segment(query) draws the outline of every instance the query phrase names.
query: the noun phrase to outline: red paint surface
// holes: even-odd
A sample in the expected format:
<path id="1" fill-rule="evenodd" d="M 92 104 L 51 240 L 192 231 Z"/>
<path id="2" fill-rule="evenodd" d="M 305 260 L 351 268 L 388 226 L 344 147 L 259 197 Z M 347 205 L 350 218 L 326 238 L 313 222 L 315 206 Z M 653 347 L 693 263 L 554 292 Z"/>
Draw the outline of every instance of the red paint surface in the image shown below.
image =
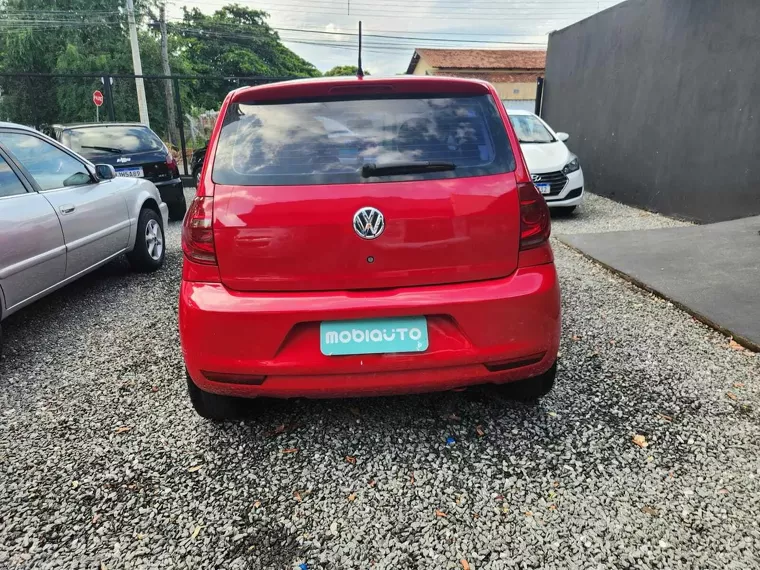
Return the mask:
<path id="1" fill-rule="evenodd" d="M 451 389 L 484 382 L 508 382 L 537 375 L 549 369 L 557 356 L 560 325 L 559 288 L 549 242 L 520 251 L 521 213 L 517 185 L 531 182 L 520 149 L 504 108 L 498 105 L 515 155 L 517 169 L 509 174 L 429 181 L 325 186 L 251 187 L 215 186 L 210 175 L 221 123 L 230 101 L 256 101 L 333 94 L 335 89 L 407 92 L 488 93 L 498 101 L 495 90 L 483 82 L 443 78 L 345 79 L 289 83 L 237 90 L 227 97 L 214 130 L 197 195 L 214 197 L 209 231 L 218 264 L 199 264 L 185 259 L 180 297 L 180 335 L 185 361 L 193 381 L 205 391 L 242 396 L 317 397 L 405 393 Z M 320 354 L 319 321 L 424 315 L 428 320 L 430 347 L 425 353 L 328 357 Z M 378 240 L 366 241 L 355 235 L 351 222 L 354 212 L 366 205 L 383 210 L 387 229 Z M 260 386 L 209 381 L 201 372 L 267 376 Z M 538 363 L 502 372 L 489 372 L 484 364 L 525 358 L 544 355 Z"/>

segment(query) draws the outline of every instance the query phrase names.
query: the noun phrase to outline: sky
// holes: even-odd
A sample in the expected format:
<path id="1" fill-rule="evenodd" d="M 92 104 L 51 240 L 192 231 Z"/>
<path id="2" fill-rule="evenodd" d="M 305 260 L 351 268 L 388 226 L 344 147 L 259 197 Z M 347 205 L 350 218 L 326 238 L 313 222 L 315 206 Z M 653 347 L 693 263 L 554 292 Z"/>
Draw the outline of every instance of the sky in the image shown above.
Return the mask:
<path id="1" fill-rule="evenodd" d="M 374 75 L 391 75 L 405 72 L 416 47 L 467 48 L 502 48 L 541 49 L 546 47 L 549 32 L 562 28 L 618 3 L 623 0 L 320 0 L 168 0 L 169 17 L 180 17 L 182 4 L 209 13 L 233 2 L 270 13 L 269 25 L 275 28 L 286 46 L 324 72 L 337 65 L 355 65 L 357 61 L 357 39 L 355 35 L 360 19 L 363 27 L 363 67 Z M 373 35 L 398 36 L 394 38 L 371 37 Z"/>

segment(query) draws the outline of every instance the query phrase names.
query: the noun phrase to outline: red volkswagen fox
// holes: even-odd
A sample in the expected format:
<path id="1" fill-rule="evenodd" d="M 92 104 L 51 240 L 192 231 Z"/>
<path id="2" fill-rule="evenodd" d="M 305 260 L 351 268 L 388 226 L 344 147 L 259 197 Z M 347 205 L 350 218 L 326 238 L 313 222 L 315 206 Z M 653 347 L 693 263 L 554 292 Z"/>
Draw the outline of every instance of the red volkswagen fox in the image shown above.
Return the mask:
<path id="1" fill-rule="evenodd" d="M 218 420 L 238 416 L 242 397 L 338 397 L 446 390 L 484 383 L 513 383 L 510 392 L 524 399 L 536 399 L 553 388 L 560 331 L 560 295 L 549 239 L 549 209 L 532 183 L 508 116 L 494 88 L 482 81 L 431 77 L 364 78 L 301 80 L 239 89 L 227 95 L 211 139 L 197 194 L 185 218 L 182 237 L 184 262 L 180 299 L 180 334 L 191 401 L 199 415 Z"/>

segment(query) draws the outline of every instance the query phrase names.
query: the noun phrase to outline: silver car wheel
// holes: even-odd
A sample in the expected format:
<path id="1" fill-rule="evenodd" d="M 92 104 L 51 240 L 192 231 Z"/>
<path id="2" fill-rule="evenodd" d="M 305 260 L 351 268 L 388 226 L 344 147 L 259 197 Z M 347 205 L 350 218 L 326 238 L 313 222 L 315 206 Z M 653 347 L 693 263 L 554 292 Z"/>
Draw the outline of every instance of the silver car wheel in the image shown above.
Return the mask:
<path id="1" fill-rule="evenodd" d="M 151 258 L 157 261 L 160 260 L 163 252 L 163 235 L 162 230 L 159 224 L 156 220 L 152 219 L 148 221 L 146 226 L 145 235 L 147 250 Z"/>

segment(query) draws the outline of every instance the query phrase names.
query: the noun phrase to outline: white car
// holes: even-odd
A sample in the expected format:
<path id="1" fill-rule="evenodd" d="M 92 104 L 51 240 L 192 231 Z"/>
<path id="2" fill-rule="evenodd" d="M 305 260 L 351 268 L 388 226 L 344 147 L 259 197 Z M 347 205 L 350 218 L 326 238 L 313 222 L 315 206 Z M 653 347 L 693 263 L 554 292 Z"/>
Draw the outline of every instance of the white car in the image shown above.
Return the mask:
<path id="1" fill-rule="evenodd" d="M 520 143 L 522 151 L 535 184 L 545 199 L 548 206 L 559 213 L 571 214 L 582 201 L 584 188 L 584 177 L 577 156 L 570 152 L 564 143 L 570 136 L 566 133 L 553 131 L 540 117 L 528 111 L 514 110 L 509 109 L 508 114 Z"/>

